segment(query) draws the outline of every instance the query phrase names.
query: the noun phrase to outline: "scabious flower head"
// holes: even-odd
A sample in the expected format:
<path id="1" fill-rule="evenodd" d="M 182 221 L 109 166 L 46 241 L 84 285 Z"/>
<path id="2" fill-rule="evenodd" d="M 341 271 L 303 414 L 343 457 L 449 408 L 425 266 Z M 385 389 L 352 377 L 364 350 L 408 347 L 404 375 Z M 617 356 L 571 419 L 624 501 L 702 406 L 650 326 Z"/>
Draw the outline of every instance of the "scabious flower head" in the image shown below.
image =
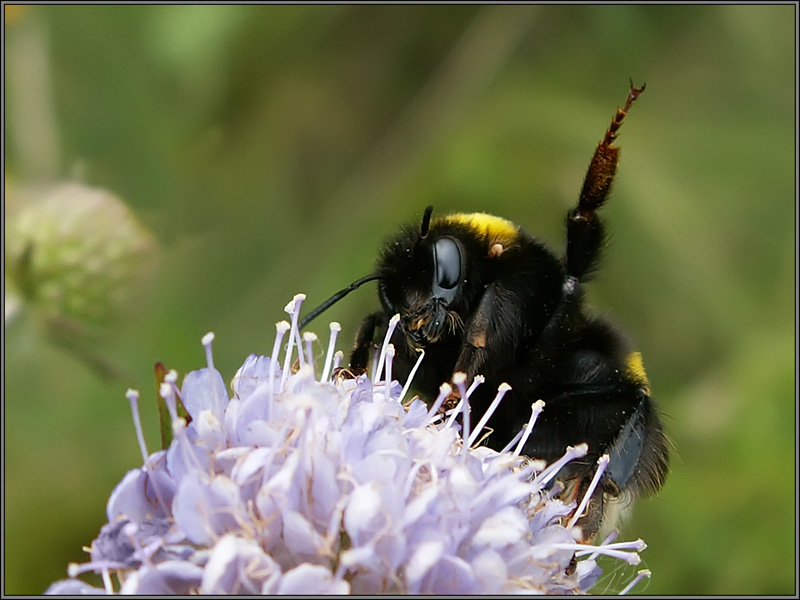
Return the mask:
<path id="1" fill-rule="evenodd" d="M 565 518 L 576 508 L 552 497 L 545 485 L 565 462 L 585 454 L 585 448 L 571 448 L 560 462 L 547 466 L 518 455 L 543 403 L 537 403 L 515 449 L 499 452 L 474 444 L 486 419 L 471 420 L 476 426 L 467 428 L 470 392 L 459 378 L 463 429 L 453 416 L 445 419 L 438 410 L 451 388 L 446 383 L 430 408 L 418 398 L 404 400 L 408 388 L 391 379 L 393 348 L 385 342 L 372 375 L 329 381 L 339 324 L 333 324 L 322 377 L 315 378 L 314 336 L 299 337 L 297 322 L 302 294 L 286 306 L 293 322 L 279 322 L 272 357 L 250 355 L 233 377 L 231 397 L 213 363 L 210 334 L 205 339 L 208 367 L 187 374 L 179 390 L 173 372 L 160 387 L 173 420 L 173 439 L 167 449 L 149 455 L 138 427 L 137 392 L 129 392 L 144 465 L 128 472 L 110 496 L 107 507 L 108 522 L 90 546 L 91 560 L 69 568 L 70 579 L 53 583 L 47 593 L 224 594 L 439 594 L 586 593 L 601 573 L 594 558 L 606 553 L 636 565 L 643 542 L 587 546 L 576 542 L 576 531 Z M 76 578 L 89 570 L 102 574 L 105 588 L 95 588 Z M 191 421 L 178 417 L 177 400 L 188 410 Z M 286 339 L 287 345 L 282 363 L 277 354 Z M 509 386 L 501 386 L 495 407 Z"/>

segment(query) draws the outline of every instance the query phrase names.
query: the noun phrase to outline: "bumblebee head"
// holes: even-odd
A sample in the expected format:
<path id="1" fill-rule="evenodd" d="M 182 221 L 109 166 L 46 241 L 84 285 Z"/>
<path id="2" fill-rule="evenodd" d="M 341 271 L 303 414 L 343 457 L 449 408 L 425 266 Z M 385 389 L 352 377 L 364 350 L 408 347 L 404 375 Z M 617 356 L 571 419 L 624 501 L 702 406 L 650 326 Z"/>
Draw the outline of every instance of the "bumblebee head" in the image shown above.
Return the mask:
<path id="1" fill-rule="evenodd" d="M 464 228 L 436 221 L 431 227 L 432 207 L 425 209 L 421 225 L 407 226 L 385 246 L 378 260 L 375 273 L 358 280 L 333 296 L 301 321 L 302 327 L 331 305 L 364 283 L 378 279 L 378 296 L 387 315 L 400 314 L 400 328 L 413 348 L 421 348 L 436 342 L 449 333 L 456 333 L 463 325 L 463 315 L 467 315 L 475 277 L 468 277 L 468 258 L 471 252 L 479 253 L 472 247 L 476 242 L 465 234 Z"/>
<path id="2" fill-rule="evenodd" d="M 420 228 L 407 227 L 391 242 L 387 245 L 378 262 L 379 286 L 379 298 L 387 314 L 401 314 L 400 327 L 412 347 L 419 348 L 438 341 L 443 335 L 455 332 L 464 324 L 460 312 L 466 308 L 463 301 L 467 266 L 467 250 L 462 239 L 447 230 L 442 231 L 430 228 L 432 207 L 428 206 L 424 214 Z"/>

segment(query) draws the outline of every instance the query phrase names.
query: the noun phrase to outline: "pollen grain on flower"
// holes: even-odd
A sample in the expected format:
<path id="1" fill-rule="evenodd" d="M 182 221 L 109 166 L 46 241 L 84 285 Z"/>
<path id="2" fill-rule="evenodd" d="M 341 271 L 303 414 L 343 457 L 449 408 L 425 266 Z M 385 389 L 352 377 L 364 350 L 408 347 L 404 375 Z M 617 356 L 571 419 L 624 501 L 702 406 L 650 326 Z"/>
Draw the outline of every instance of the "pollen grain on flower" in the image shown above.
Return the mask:
<path id="1" fill-rule="evenodd" d="M 468 416 L 470 395 L 482 377 L 466 390 L 464 378 L 454 378 L 463 403 L 445 420 L 439 409 L 454 389 L 445 382 L 431 408 L 417 397 L 404 401 L 410 382 L 392 381 L 392 351 L 387 338 L 375 359 L 373 372 L 350 379 L 328 376 L 338 365 L 335 343 L 340 327 L 333 323 L 321 376 L 317 380 L 313 350 L 316 335 L 300 336 L 297 326 L 302 295 L 297 295 L 285 308 L 292 322 L 278 322 L 272 356 L 249 355 L 232 379 L 230 396 L 211 355 L 212 334 L 204 336 L 208 366 L 187 374 L 179 388 L 174 374 L 161 385 L 161 395 L 169 402 L 174 436 L 168 448 L 143 457 L 143 465 L 128 472 L 110 495 L 107 507 L 108 521 L 90 547 L 90 560 L 70 568 L 70 578 L 52 584 L 46 593 L 220 594 L 433 594 L 584 593 L 595 583 L 601 571 L 595 560 L 601 553 L 635 564 L 644 542 L 616 543 L 611 536 L 598 546 L 579 545 L 567 519 L 577 507 L 562 503 L 547 485 L 564 464 L 587 453 L 585 447 L 569 448 L 563 458 L 549 466 L 519 456 L 514 443 L 502 453 L 477 444 L 488 417 L 478 419 L 472 432 L 456 420 Z M 90 570 L 103 576 L 104 588 L 96 588 L 78 578 Z M 530 429 L 543 404 L 535 404 L 525 435 L 536 435 Z M 178 418 L 173 406 L 178 398 L 190 417 Z M 133 407 L 136 437 L 142 439 L 137 408 Z M 494 410 L 509 387 L 502 385 L 490 410 Z"/>

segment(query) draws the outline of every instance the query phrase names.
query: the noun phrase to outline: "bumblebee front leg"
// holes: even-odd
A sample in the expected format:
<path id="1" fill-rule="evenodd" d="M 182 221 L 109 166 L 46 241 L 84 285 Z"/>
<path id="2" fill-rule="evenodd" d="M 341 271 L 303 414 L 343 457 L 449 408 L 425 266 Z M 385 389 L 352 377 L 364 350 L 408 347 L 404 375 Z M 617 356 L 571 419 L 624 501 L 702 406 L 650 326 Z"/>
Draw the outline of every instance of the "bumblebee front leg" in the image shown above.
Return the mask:
<path id="1" fill-rule="evenodd" d="M 581 529 L 581 543 L 592 543 L 603 523 L 605 505 L 607 502 L 603 486 L 599 485 L 594 491 L 582 514 L 577 520 L 576 525 Z M 573 502 L 578 506 L 587 492 L 592 477 L 582 478 L 577 478 L 566 481 L 564 489 L 558 497 L 567 504 Z M 574 513 L 570 513 L 563 519 L 564 525 L 573 518 Z"/>
<path id="2" fill-rule="evenodd" d="M 357 373 L 366 371 L 373 353 L 375 346 L 374 342 L 376 329 L 385 329 L 388 323 L 388 319 L 383 312 L 375 312 L 364 318 L 359 327 L 356 336 L 353 349 L 350 355 L 350 370 Z"/>
<path id="3" fill-rule="evenodd" d="M 487 286 L 478 307 L 465 325 L 465 334 L 464 341 L 453 372 L 465 372 L 470 382 L 477 375 L 493 371 L 496 364 L 508 363 L 512 359 L 514 350 L 519 344 L 523 320 L 522 303 L 509 294 L 509 286 L 501 280 Z"/>
<path id="4" fill-rule="evenodd" d="M 498 274 L 494 280 L 486 286 L 477 304 L 464 324 L 462 343 L 453 371 L 465 372 L 470 380 L 476 375 L 492 376 L 504 368 L 517 363 L 524 339 L 535 339 L 540 336 L 561 300 L 562 294 L 559 284 L 563 279 L 563 267 L 555 257 L 533 241 L 520 238 L 517 246 L 489 259 L 496 261 L 494 269 Z"/>
<path id="5" fill-rule="evenodd" d="M 602 141 L 598 145 L 586 174 L 577 207 L 569 212 L 567 220 L 567 248 L 566 267 L 568 275 L 580 279 L 591 273 L 598 263 L 600 252 L 604 239 L 604 227 L 595 213 L 607 200 L 616 172 L 619 160 L 619 148 L 614 145 L 620 127 L 629 109 L 645 89 L 644 85 L 640 88 L 635 88 L 631 82 L 630 91 L 625 104 L 616 114 Z"/>

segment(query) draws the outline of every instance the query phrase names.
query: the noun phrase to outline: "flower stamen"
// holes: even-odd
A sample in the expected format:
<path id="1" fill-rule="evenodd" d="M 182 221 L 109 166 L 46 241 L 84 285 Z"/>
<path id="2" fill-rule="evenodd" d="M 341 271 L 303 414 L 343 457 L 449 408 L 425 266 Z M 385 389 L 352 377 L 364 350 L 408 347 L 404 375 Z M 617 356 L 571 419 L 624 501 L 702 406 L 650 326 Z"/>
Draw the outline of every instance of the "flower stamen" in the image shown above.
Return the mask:
<path id="1" fill-rule="evenodd" d="M 294 343 L 296 338 L 299 340 L 299 335 L 297 332 L 297 324 L 302 303 L 306 296 L 303 294 L 296 294 L 290 302 L 284 307 L 285 312 L 291 316 L 291 323 L 289 337 L 285 357 L 282 377 L 280 387 L 281 392 L 285 390 L 285 386 L 289 376 Z"/>
<path id="2" fill-rule="evenodd" d="M 341 331 L 341 325 L 337 322 L 330 322 L 330 332 L 329 343 L 323 370 L 320 379 L 320 383 L 326 383 L 328 380 L 330 375 L 332 362 L 335 351 L 335 346 L 339 332 Z"/>
<path id="3" fill-rule="evenodd" d="M 499 405 L 506 393 L 511 390 L 511 386 L 503 381 L 498 388 L 498 392 L 486 411 L 475 427 L 475 429 L 470 436 L 468 444 L 472 446 L 475 442 L 486 424 Z M 468 391 L 467 396 L 471 395 L 475 388 L 484 381 L 484 377 L 479 375 L 475 377 L 472 385 Z"/>
<path id="4" fill-rule="evenodd" d="M 146 447 L 138 407 L 139 392 L 136 390 L 128 389 L 126 393 L 127 400 L 129 400 L 134 424 L 137 440 L 143 460 L 143 463 L 149 467 L 150 465 L 149 454 Z"/>
<path id="5" fill-rule="evenodd" d="M 514 456 L 519 456 L 527 440 L 531 433 L 537 419 L 539 415 L 545 407 L 545 403 L 540 399 L 531 405 L 531 416 L 513 453 Z"/>
<path id="6" fill-rule="evenodd" d="M 637 576 L 624 588 L 619 593 L 619 595 L 627 595 L 641 580 L 645 578 L 650 578 L 651 574 L 650 570 L 644 569 L 638 571 Z"/>
<path id="7" fill-rule="evenodd" d="M 165 381 L 159 385 L 159 395 L 164 399 L 170 418 L 171 425 L 178 417 L 174 386 L 175 385 Z"/>
<path id="8" fill-rule="evenodd" d="M 313 352 L 313 343 L 318 339 L 316 334 L 312 332 L 305 332 L 301 335 L 305 344 L 306 356 L 306 363 L 314 369 L 315 366 Z"/>
<path id="9" fill-rule="evenodd" d="M 392 371 L 392 367 L 395 354 L 395 346 L 389 342 L 386 349 L 385 370 L 385 379 L 384 381 L 386 389 L 386 395 L 387 399 L 390 399 L 391 393 Z"/>
<path id="10" fill-rule="evenodd" d="M 467 394 L 465 385 L 467 377 L 466 373 L 458 372 L 453 375 L 453 381 L 458 388 L 461 396 L 462 418 L 462 444 L 461 451 L 462 459 L 465 461 L 468 453 L 469 445 L 470 429 L 471 425 L 470 420 L 470 409 L 469 398 Z"/>
<path id="11" fill-rule="evenodd" d="M 208 369 L 210 374 L 215 372 L 213 360 L 212 345 L 215 336 L 213 332 L 210 332 L 202 337 L 202 343 L 205 348 Z M 213 405 L 213 413 L 218 416 L 222 414 L 222 405 L 218 396 L 218 392 L 216 386 L 212 386 L 211 393 L 212 391 Z"/>
<path id="12" fill-rule="evenodd" d="M 564 465 L 577 458 L 581 458 L 587 454 L 588 450 L 588 446 L 585 442 L 574 447 L 568 446 L 565 453 L 562 457 L 551 464 L 536 477 L 534 481 L 542 488 L 562 469 Z"/>
<path id="13" fill-rule="evenodd" d="M 608 454 L 604 454 L 597 461 L 598 467 L 585 493 L 581 502 L 575 512 L 567 527 L 568 529 L 572 529 L 578 520 L 583 514 L 598 484 L 600 479 L 607 467 L 610 461 L 610 458 Z"/>
<path id="14" fill-rule="evenodd" d="M 114 593 L 113 583 L 111 579 L 109 570 L 106 568 L 102 568 L 101 573 L 102 579 L 106 593 L 110 595 Z"/>
<path id="15" fill-rule="evenodd" d="M 382 345 L 377 365 L 373 371 L 372 382 L 374 384 L 378 383 L 383 369 L 388 345 L 400 319 L 400 314 L 395 314 L 389 321 L 386 334 Z"/>
<path id="16" fill-rule="evenodd" d="M 274 388 L 274 378 L 275 366 L 278 359 L 281 344 L 286 333 L 291 327 L 287 321 L 283 320 L 276 323 L 276 335 L 270 360 L 269 365 L 268 379 L 269 383 L 269 403 L 267 409 L 268 420 L 272 421 L 273 416 L 272 411 L 273 406 Z M 281 390 L 285 380 L 282 377 L 281 384 Z M 284 365 L 284 373 L 286 367 Z"/>
<path id="17" fill-rule="evenodd" d="M 404 386 L 403 387 L 398 401 L 402 403 L 412 383 L 412 381 L 425 355 L 424 349 L 418 349 L 419 356 L 416 361 L 414 366 L 411 370 Z"/>
<path id="18" fill-rule="evenodd" d="M 340 350 L 335 353 L 332 367 L 334 371 L 339 368 L 343 359 L 344 355 L 343 351 Z"/>
<path id="19" fill-rule="evenodd" d="M 426 421 L 429 424 L 434 422 L 438 416 L 438 412 L 442 404 L 452 391 L 452 387 L 447 382 L 440 384 L 439 393 L 433 404 L 430 408 L 427 414 Z"/>

